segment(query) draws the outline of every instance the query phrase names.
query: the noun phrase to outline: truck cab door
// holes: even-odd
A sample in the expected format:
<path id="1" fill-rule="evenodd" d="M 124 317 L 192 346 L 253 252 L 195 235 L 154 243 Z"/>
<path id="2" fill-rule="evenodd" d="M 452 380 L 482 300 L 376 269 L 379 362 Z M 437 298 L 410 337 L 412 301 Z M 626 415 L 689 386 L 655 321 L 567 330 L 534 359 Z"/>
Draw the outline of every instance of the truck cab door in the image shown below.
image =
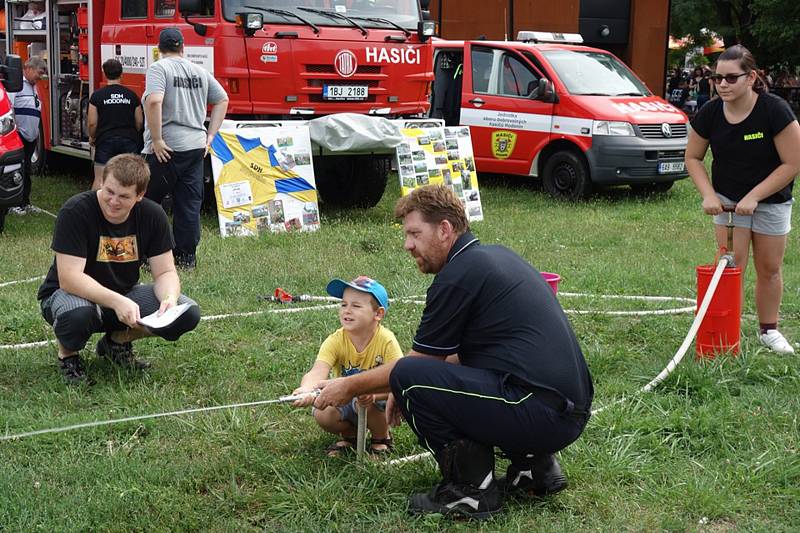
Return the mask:
<path id="1" fill-rule="evenodd" d="M 466 42 L 464 52 L 464 70 L 461 106 L 461 124 L 470 126 L 474 152 L 478 168 L 485 172 L 529 175 L 534 157 L 549 142 L 554 106 L 553 99 L 540 94 L 543 75 L 531 62 L 515 49 L 513 42 L 506 46 L 477 42 Z"/>

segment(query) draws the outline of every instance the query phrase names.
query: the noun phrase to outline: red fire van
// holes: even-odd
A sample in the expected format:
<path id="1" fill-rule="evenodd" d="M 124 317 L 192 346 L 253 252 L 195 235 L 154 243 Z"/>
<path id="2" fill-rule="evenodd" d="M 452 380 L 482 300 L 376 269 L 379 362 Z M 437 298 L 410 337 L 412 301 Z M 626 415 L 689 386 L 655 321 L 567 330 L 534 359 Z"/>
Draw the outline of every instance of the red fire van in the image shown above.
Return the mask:
<path id="1" fill-rule="evenodd" d="M 688 118 L 684 113 L 653 93 L 623 62 L 607 51 L 573 44 L 581 41 L 580 35 L 520 32 L 517 41 L 503 42 L 481 41 L 435 41 L 435 78 L 432 95 L 431 116 L 444 119 L 448 125 L 466 125 L 470 127 L 477 169 L 483 172 L 541 177 L 545 190 L 553 196 L 575 200 L 586 196 L 595 186 L 626 185 L 645 191 L 667 191 L 676 180 L 687 177 L 683 160 L 687 139 Z"/>

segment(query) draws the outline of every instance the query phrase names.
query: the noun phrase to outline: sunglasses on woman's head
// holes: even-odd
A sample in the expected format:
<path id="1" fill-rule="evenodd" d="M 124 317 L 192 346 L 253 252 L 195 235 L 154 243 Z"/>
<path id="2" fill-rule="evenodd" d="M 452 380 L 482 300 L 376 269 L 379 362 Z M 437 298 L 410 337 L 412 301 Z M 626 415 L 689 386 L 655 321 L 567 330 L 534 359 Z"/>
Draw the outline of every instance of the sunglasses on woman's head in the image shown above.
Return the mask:
<path id="1" fill-rule="evenodd" d="M 740 77 L 745 76 L 749 74 L 749 72 L 745 72 L 740 74 L 725 74 L 727 75 L 715 74 L 711 75 L 710 78 L 713 82 L 720 83 L 723 79 L 729 84 L 733 84 L 737 83 Z"/>

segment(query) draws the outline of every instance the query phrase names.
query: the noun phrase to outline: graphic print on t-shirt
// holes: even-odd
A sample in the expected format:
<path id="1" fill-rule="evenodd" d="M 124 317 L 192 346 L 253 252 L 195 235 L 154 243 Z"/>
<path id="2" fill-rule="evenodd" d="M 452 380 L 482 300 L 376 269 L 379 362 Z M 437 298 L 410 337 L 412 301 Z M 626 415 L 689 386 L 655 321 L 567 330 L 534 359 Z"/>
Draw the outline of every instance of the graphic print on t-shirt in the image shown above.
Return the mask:
<path id="1" fill-rule="evenodd" d="M 111 237 L 100 235 L 99 244 L 96 262 L 101 262 L 108 263 L 112 262 L 119 263 L 125 263 L 139 260 L 136 235 L 131 235 L 123 237 Z"/>

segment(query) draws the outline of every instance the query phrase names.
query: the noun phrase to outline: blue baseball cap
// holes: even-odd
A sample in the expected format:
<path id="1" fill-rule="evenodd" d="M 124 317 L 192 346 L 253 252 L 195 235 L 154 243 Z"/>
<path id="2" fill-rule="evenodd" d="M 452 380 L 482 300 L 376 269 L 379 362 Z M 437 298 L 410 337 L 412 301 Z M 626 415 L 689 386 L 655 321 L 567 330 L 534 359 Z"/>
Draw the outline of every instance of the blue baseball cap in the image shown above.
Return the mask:
<path id="1" fill-rule="evenodd" d="M 335 279 L 329 282 L 326 288 L 327 293 L 332 296 L 338 298 L 342 298 L 345 288 L 349 287 L 358 291 L 365 292 L 371 294 L 385 311 L 388 311 L 389 303 L 388 293 L 384 287 L 377 281 L 365 276 L 360 276 L 349 282 L 339 279 Z"/>

